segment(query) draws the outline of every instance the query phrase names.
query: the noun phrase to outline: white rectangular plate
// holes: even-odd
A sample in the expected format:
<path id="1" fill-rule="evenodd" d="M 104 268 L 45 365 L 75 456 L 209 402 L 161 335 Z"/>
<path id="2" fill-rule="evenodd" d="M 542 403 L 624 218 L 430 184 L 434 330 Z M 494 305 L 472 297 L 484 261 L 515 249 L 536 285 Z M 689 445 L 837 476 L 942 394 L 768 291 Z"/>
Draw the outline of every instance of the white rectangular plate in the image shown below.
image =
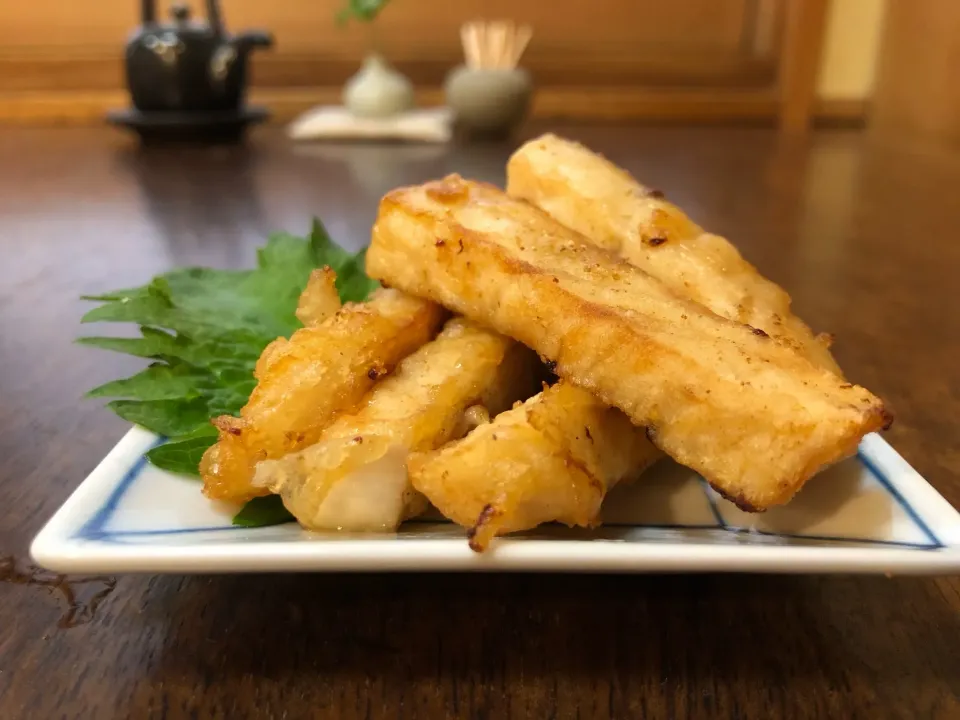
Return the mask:
<path id="1" fill-rule="evenodd" d="M 202 497 L 198 481 L 160 471 L 146 462 L 142 454 L 161 440 L 145 430 L 133 428 L 70 497 L 34 541 L 30 552 L 38 564 L 62 572 L 448 571 L 694 572 L 705 571 L 806 573 L 837 572 L 912 574 L 960 572 L 960 515 L 878 435 L 866 436 L 857 455 L 817 476 L 790 504 L 759 515 L 746 514 L 715 494 L 694 472 L 664 460 L 633 484 L 616 488 L 604 502 L 604 527 L 594 531 L 549 527 L 496 541 L 489 552 L 479 555 L 468 549 L 463 530 L 450 523 L 427 519 L 406 523 L 398 533 L 386 535 L 309 534 L 294 523 L 250 530 L 230 524 L 236 508 L 216 505 Z"/>

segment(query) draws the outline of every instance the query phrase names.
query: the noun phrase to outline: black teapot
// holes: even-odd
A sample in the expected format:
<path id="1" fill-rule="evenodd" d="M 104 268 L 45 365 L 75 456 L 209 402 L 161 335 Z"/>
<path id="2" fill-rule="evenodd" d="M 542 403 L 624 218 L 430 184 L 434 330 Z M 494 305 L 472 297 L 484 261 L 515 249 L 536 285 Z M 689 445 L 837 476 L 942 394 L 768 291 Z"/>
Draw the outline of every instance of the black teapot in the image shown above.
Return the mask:
<path id="1" fill-rule="evenodd" d="M 207 23 L 190 20 L 190 8 L 182 3 L 171 6 L 171 22 L 163 23 L 157 21 L 155 0 L 141 0 L 142 25 L 127 43 L 125 57 L 127 82 L 134 106 L 141 112 L 166 111 L 197 112 L 236 111 L 242 106 L 247 82 L 247 58 L 252 49 L 272 46 L 273 40 L 269 34 L 261 31 L 248 31 L 232 37 L 224 30 L 217 0 L 206 0 Z"/>

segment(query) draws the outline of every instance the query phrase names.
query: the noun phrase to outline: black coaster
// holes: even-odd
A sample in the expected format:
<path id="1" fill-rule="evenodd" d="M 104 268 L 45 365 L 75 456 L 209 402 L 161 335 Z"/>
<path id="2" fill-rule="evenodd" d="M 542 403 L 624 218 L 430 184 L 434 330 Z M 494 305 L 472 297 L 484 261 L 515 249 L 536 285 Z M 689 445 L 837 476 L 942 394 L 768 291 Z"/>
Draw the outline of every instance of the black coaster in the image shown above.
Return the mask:
<path id="1" fill-rule="evenodd" d="M 248 126 L 265 121 L 270 113 L 263 107 L 245 107 L 235 111 L 197 112 L 166 111 L 144 112 L 134 109 L 117 110 L 108 112 L 106 118 L 109 123 L 132 130 L 146 143 L 194 142 L 211 143 L 235 143 L 242 138 Z"/>

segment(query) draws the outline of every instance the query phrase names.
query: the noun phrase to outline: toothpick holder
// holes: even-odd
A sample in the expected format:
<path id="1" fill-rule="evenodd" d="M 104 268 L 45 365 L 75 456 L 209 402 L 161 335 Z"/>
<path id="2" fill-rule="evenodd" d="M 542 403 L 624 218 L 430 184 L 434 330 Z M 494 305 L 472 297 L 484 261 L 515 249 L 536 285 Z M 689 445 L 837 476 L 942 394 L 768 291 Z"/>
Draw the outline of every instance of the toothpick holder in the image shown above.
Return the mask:
<path id="1" fill-rule="evenodd" d="M 457 130 L 471 138 L 480 139 L 498 139 L 507 137 L 523 120 L 528 110 L 532 93 L 532 84 L 529 74 L 521 68 L 472 68 L 461 64 L 448 74 L 445 84 L 446 103 L 453 110 Z"/>

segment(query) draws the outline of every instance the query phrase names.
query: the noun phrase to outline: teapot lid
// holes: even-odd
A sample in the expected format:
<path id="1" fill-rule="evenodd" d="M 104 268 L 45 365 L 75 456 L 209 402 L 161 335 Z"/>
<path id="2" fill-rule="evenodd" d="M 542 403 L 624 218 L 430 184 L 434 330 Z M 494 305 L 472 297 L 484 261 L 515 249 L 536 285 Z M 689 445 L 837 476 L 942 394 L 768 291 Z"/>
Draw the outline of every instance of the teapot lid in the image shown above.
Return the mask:
<path id="1" fill-rule="evenodd" d="M 189 5 L 182 2 L 172 3 L 169 12 L 171 22 L 156 24 L 155 28 L 167 33 L 172 33 L 181 41 L 202 40 L 207 41 L 220 34 L 218 30 L 206 22 L 192 19 L 192 13 Z"/>

